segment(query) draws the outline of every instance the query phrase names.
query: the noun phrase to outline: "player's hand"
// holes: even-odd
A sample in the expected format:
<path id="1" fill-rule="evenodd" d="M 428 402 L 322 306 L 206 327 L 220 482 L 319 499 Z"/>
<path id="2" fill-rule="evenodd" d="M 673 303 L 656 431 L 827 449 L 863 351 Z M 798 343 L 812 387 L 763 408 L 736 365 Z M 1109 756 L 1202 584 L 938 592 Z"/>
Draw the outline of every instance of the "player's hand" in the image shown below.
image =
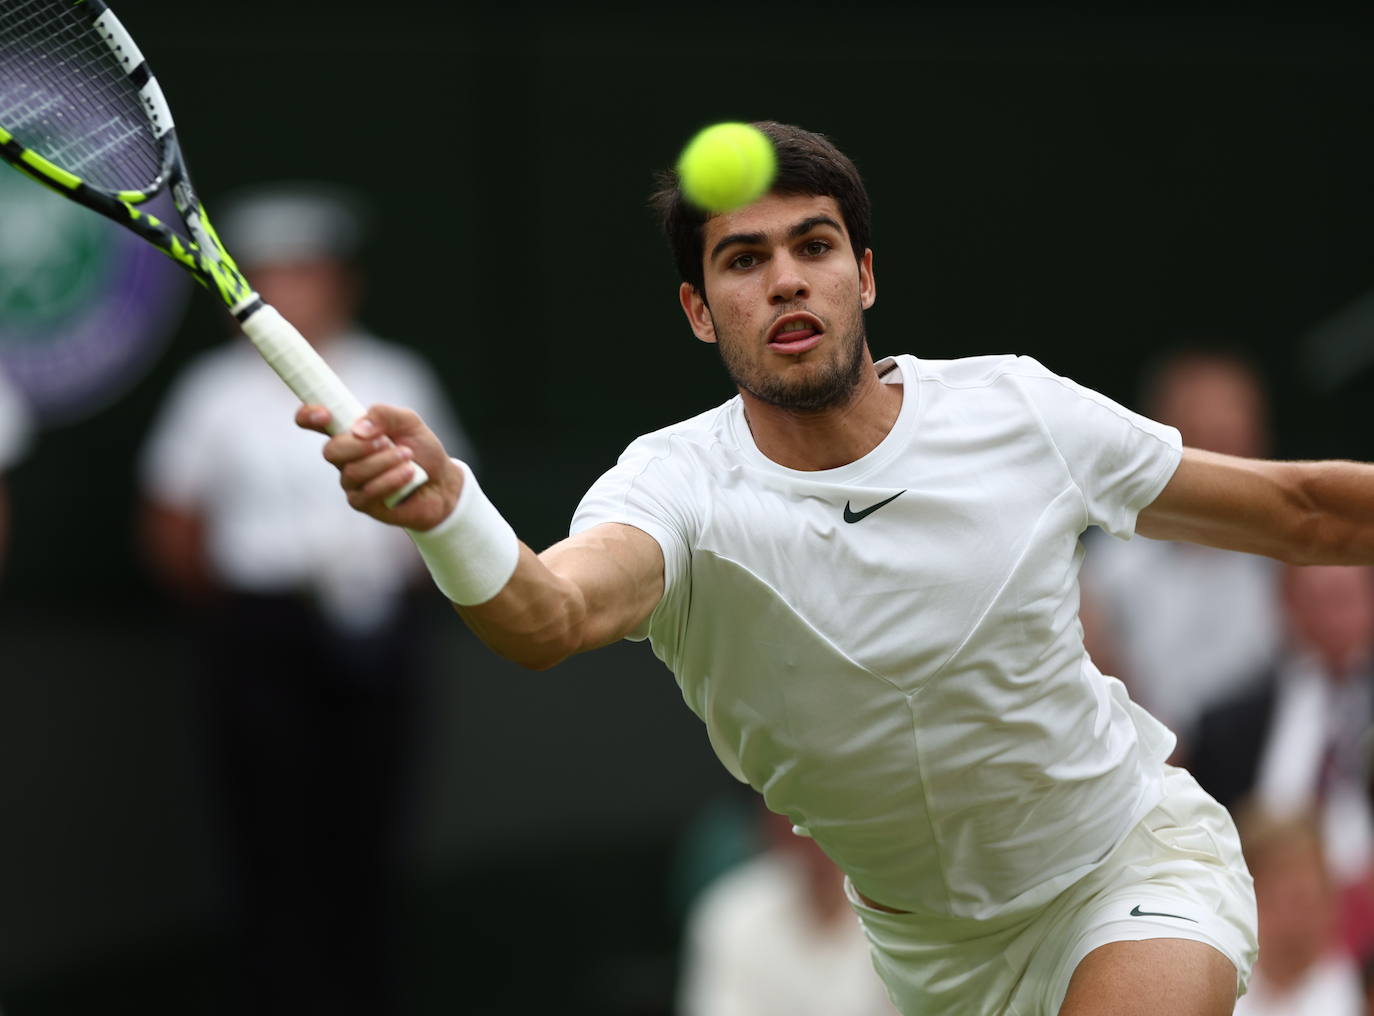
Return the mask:
<path id="1" fill-rule="evenodd" d="M 414 411 L 385 405 L 373 405 L 351 428 L 333 435 L 323 447 L 324 458 L 339 469 L 340 483 L 352 508 L 386 523 L 426 531 L 447 517 L 456 505 L 463 481 L 463 473 L 452 461 L 438 439 Z M 329 411 L 320 405 L 303 405 L 296 413 L 297 426 L 328 435 L 331 419 Z M 414 462 L 422 466 L 431 478 L 393 508 L 386 508 L 385 499 L 405 486 L 411 477 Z"/>

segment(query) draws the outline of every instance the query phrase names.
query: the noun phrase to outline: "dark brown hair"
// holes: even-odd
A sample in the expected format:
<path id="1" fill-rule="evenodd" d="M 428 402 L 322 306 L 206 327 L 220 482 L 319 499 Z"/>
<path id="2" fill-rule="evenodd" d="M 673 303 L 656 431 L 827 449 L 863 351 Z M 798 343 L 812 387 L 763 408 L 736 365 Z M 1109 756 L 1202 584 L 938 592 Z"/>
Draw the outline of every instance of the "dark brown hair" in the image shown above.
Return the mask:
<path id="1" fill-rule="evenodd" d="M 854 163 L 824 136 L 795 126 L 769 121 L 758 121 L 753 124 L 773 141 L 777 157 L 777 172 L 771 194 L 828 196 L 837 201 L 857 261 L 862 259 L 871 239 L 871 202 Z M 704 288 L 704 226 L 709 215 L 688 202 L 681 193 L 676 171 L 668 169 L 657 174 L 657 187 L 650 200 L 667 237 L 681 278 L 701 293 Z"/>

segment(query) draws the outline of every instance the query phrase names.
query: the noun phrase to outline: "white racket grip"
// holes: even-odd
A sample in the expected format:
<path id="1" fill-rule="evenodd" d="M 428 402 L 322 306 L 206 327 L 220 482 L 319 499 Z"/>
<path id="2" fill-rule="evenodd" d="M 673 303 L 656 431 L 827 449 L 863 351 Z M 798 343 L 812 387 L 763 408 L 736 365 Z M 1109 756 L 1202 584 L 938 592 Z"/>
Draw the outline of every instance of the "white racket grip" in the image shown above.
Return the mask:
<path id="1" fill-rule="evenodd" d="M 258 309 L 240 321 L 241 327 L 267 363 L 303 403 L 323 405 L 332 414 L 328 430 L 332 435 L 348 429 L 365 413 L 365 408 L 297 329 L 269 304 L 263 303 Z M 387 508 L 394 507 L 427 481 L 429 476 L 418 463 L 412 463 L 414 471 L 412 478 L 401 490 L 386 499 Z"/>

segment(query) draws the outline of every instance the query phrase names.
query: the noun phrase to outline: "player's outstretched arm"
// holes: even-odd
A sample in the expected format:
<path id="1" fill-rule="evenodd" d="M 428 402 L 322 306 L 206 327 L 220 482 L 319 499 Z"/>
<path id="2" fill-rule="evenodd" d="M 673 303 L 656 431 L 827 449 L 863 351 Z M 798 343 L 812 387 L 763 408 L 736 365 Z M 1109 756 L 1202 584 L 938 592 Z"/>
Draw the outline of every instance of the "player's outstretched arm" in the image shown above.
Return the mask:
<path id="1" fill-rule="evenodd" d="M 599 525 L 561 542 L 538 555 L 518 540 L 484 495 L 470 472 L 452 458 L 415 412 L 387 406 L 374 406 L 348 431 L 332 436 L 324 447 L 324 457 L 339 469 L 341 484 L 352 507 L 383 522 L 408 529 L 437 583 L 472 630 L 498 654 L 530 668 L 545 669 L 576 653 L 613 642 L 634 630 L 653 610 L 662 595 L 664 563 L 659 543 L 638 528 L 617 524 Z M 385 498 L 406 486 L 414 462 L 418 462 L 432 479 L 393 508 L 386 507 Z M 295 417 L 299 426 L 327 434 L 328 412 L 319 406 L 302 406 Z"/>
<path id="2" fill-rule="evenodd" d="M 1194 542 L 1227 549 L 1265 555 L 1295 564 L 1326 564 L 1349 565 L 1374 563 L 1374 465 L 1346 461 L 1288 462 L 1247 459 L 1187 448 L 1177 470 L 1157 499 L 1139 514 L 1137 532 L 1150 538 Z"/>
<path id="3" fill-rule="evenodd" d="M 635 630 L 657 605 L 662 595 L 664 562 L 658 542 L 639 529 L 623 524 L 602 524 L 570 537 L 537 555 L 521 542 L 516 570 L 498 595 L 481 604 L 454 606 L 473 632 L 498 654 L 533 669 L 545 669 L 574 654 L 615 642 Z"/>

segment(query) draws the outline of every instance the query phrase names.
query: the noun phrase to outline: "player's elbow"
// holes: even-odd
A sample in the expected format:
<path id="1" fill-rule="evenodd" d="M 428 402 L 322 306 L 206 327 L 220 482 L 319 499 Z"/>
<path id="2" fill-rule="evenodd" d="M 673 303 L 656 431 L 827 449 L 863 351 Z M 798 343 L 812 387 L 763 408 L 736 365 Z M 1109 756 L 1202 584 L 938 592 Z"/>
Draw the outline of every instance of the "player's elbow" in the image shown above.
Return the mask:
<path id="1" fill-rule="evenodd" d="M 529 671 L 544 671 L 549 670 L 575 653 L 575 649 L 569 640 L 556 631 L 544 629 L 531 629 L 519 632 L 506 631 L 500 639 L 485 639 L 489 647 L 502 657 Z"/>
<path id="2" fill-rule="evenodd" d="M 529 643 L 516 655 L 507 657 L 525 669 L 538 672 L 550 670 L 574 654 L 574 650 L 561 643 Z"/>
<path id="3" fill-rule="evenodd" d="M 522 616 L 510 619 L 500 639 L 489 643 L 499 654 L 527 670 L 536 671 L 548 670 L 575 654 L 582 648 L 576 612 L 572 605 L 561 604 L 559 609 L 532 611 Z"/>

